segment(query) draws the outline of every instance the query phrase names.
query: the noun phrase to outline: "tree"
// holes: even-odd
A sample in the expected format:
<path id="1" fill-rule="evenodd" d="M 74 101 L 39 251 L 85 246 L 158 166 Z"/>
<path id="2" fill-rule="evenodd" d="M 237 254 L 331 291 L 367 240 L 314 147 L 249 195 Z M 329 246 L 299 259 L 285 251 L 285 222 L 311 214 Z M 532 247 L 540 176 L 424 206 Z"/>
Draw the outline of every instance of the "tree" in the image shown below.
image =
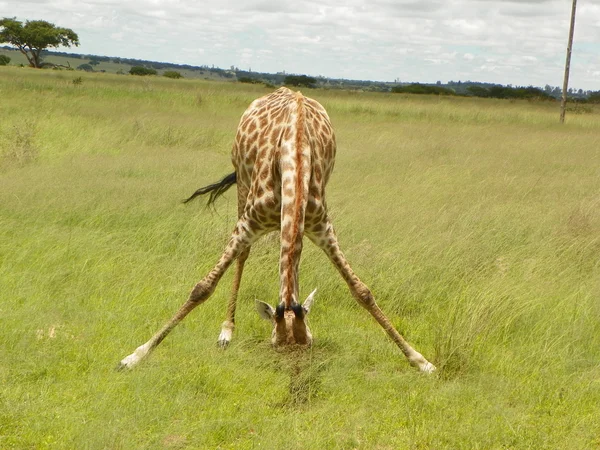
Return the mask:
<path id="1" fill-rule="evenodd" d="M 301 86 L 310 88 L 314 88 L 316 84 L 317 80 L 315 78 L 304 75 L 290 75 L 285 77 L 284 84 L 298 87 Z"/>
<path id="2" fill-rule="evenodd" d="M 92 72 L 94 71 L 93 67 L 89 64 L 87 63 L 85 63 L 80 65 L 75 69 L 80 70 L 82 70 L 88 72 Z"/>
<path id="3" fill-rule="evenodd" d="M 154 69 L 147 68 L 142 66 L 133 66 L 129 71 L 131 75 L 137 75 L 141 76 L 150 75 L 156 75 L 157 71 Z"/>
<path id="4" fill-rule="evenodd" d="M 27 58 L 31 67 L 37 68 L 41 68 L 41 52 L 48 47 L 52 47 L 56 48 L 60 46 L 70 47 L 71 45 L 78 46 L 80 42 L 77 35 L 72 29 L 56 27 L 55 25 L 43 20 L 31 21 L 26 21 L 24 25 L 15 18 L 5 18 L 0 21 L 0 42 L 8 43 L 17 47 Z"/>
<path id="5" fill-rule="evenodd" d="M 11 59 L 11 58 L 6 55 L 0 55 L 0 66 L 3 66 L 8 65 Z"/>
<path id="6" fill-rule="evenodd" d="M 467 95 L 470 95 L 478 97 L 490 97 L 490 90 L 484 87 L 476 85 L 472 85 L 468 87 L 467 86 L 466 92 L 467 90 Z"/>

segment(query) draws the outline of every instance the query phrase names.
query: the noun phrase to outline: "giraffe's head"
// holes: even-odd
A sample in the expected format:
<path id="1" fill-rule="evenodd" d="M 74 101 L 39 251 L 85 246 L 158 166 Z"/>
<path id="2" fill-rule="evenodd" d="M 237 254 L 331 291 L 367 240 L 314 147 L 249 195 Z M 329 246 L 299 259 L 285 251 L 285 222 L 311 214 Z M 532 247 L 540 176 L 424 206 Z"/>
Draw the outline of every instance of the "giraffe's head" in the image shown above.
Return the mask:
<path id="1" fill-rule="evenodd" d="M 285 310 L 285 304 L 279 304 L 276 309 L 264 302 L 256 300 L 256 305 L 257 311 L 263 319 L 269 320 L 273 323 L 272 342 L 274 346 L 298 345 L 309 346 L 312 344 L 312 335 L 306 321 L 306 317 L 310 312 L 316 291 L 316 288 L 307 298 L 302 305 L 297 304 L 292 306 L 289 310 Z"/>

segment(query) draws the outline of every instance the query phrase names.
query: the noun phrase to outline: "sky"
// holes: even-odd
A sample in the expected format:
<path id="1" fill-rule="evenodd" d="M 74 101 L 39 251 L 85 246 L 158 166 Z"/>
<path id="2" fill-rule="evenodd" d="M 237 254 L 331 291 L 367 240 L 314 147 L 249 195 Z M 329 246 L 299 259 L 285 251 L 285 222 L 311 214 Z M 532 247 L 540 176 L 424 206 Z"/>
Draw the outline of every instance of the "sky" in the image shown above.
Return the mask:
<path id="1" fill-rule="evenodd" d="M 0 17 L 15 17 L 20 20 L 47 20 L 59 26 L 73 29 L 80 37 L 81 47 L 59 50 L 80 53 L 229 68 L 233 66 L 246 70 L 274 73 L 280 72 L 337 78 L 385 81 L 420 82 L 476 81 L 525 86 L 562 86 L 572 0 L 309 0 L 305 1 L 237 0 L 202 1 L 180 0 L 0 0 Z M 569 87 L 600 91 L 600 0 L 578 0 Z"/>

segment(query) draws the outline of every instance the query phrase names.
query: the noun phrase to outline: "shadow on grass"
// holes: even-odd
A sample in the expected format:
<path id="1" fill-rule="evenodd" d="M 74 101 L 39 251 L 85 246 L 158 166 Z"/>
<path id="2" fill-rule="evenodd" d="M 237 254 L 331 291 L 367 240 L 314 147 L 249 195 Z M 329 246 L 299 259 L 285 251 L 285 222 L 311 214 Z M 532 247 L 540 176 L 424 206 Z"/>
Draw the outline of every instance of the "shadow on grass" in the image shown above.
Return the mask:
<path id="1" fill-rule="evenodd" d="M 272 371 L 285 374 L 289 380 L 287 384 L 287 389 L 282 400 L 272 405 L 277 408 L 291 409 L 304 407 L 314 401 L 323 397 L 321 390 L 323 375 L 340 349 L 334 341 L 318 339 L 311 348 L 307 348 L 298 346 L 275 349 L 267 342 L 255 342 L 254 350 L 262 355 L 266 352 L 271 352 L 270 357 L 262 360 Z"/>

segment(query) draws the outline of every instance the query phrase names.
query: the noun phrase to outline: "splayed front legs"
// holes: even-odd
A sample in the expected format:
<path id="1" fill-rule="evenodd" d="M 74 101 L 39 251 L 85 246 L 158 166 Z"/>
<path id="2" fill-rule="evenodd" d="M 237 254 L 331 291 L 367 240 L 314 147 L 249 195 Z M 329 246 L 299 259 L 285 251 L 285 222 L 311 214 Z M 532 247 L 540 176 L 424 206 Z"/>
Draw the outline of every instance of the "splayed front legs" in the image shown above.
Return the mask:
<path id="1" fill-rule="evenodd" d="M 313 242 L 323 250 L 347 283 L 352 294 L 359 304 L 367 310 L 383 328 L 391 339 L 394 341 L 406 357 L 411 365 L 418 368 L 421 372 L 430 373 L 437 369 L 409 344 L 395 328 L 376 303 L 372 294 L 368 287 L 360 280 L 352 270 L 345 257 L 340 249 L 333 227 L 330 220 L 326 219 L 322 225 L 311 230 L 307 230 L 307 234 Z"/>
<path id="2" fill-rule="evenodd" d="M 207 276 L 198 283 L 196 285 L 191 292 L 188 299 L 180 308 L 174 316 L 147 342 L 139 347 L 131 354 L 120 361 L 118 369 L 131 369 L 142 361 L 168 335 L 170 331 L 196 307 L 206 301 L 214 291 L 218 283 L 222 276 L 234 260 L 249 248 L 254 239 L 258 237 L 253 231 L 248 228 L 247 223 L 244 219 L 240 219 L 225 250 L 216 266 L 211 270 Z M 238 271 L 240 276 L 242 271 Z"/>

